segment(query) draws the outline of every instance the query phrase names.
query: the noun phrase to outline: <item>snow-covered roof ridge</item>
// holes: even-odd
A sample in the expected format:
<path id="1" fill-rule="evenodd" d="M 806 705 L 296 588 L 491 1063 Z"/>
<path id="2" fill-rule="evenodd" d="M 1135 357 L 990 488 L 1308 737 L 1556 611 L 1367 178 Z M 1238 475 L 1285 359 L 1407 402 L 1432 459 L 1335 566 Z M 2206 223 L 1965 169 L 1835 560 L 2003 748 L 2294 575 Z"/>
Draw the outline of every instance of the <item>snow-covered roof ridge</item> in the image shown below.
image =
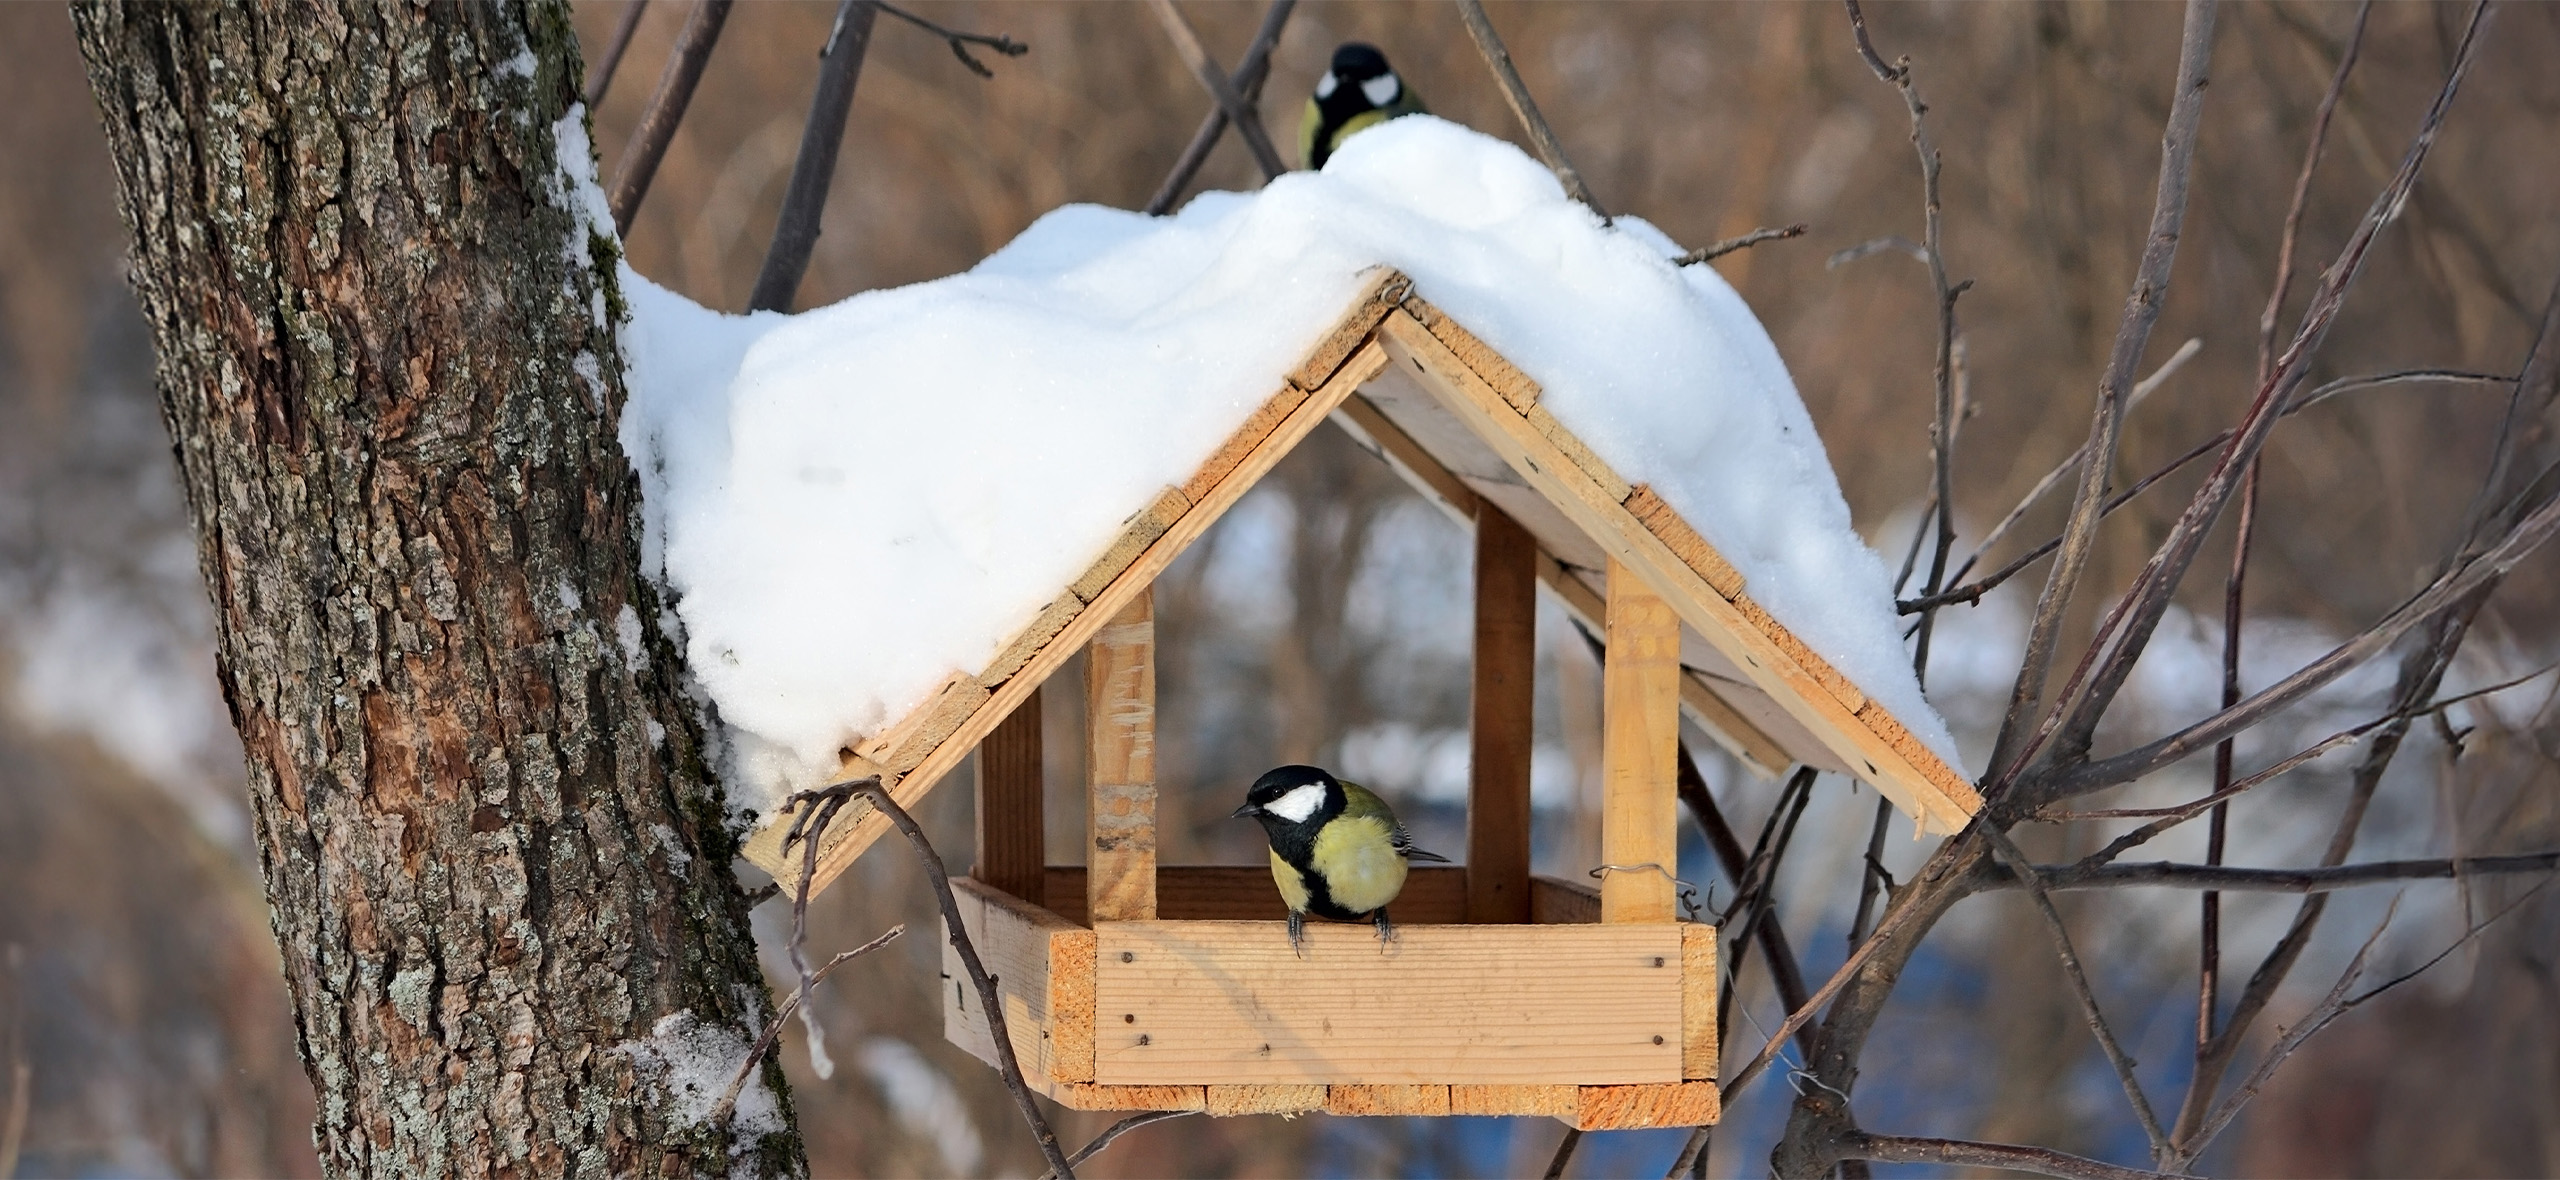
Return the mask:
<path id="1" fill-rule="evenodd" d="M 1934 768 L 1917 774 L 1950 800 L 1968 797 L 1945 729 L 1909 671 L 1883 562 L 1857 538 L 1820 442 L 1767 333 L 1711 268 L 1669 266 L 1677 246 L 1634 217 L 1604 226 L 1515 147 L 1419 116 L 1364 132 L 1321 173 L 1292 173 L 1253 195 L 1206 193 L 1170 219 L 1080 205 L 1055 210 L 971 271 L 790 316 L 731 317 L 705 311 L 627 272 L 633 397 L 623 429 L 647 490 L 650 548 L 677 600 L 693 665 L 730 731 L 732 788 L 765 813 L 792 790 L 833 780 L 853 749 L 921 789 L 950 766 L 900 761 L 974 743 L 1009 708 L 1007 689 L 1122 582 L 1109 566 L 1140 553 L 1167 560 L 1329 414 L 1371 439 L 1382 428 L 1437 462 L 1456 495 L 1481 496 L 1540 533 L 1559 594 L 1587 593 L 1611 546 L 1654 545 L 1663 577 L 1698 580 L 1695 715 L 1759 731 L 1761 762 L 1822 747 L 1785 706 L 1720 698 L 1773 675 L 1779 696 L 1813 689 L 1872 738 Z M 1461 437 L 1490 428 L 1433 417 L 1384 354 L 1429 343 L 1484 386 L 1538 446 L 1608 477 L 1563 517 L 1497 447 Z M 1787 669 L 1745 668 L 1706 631 L 1760 634 Z M 1939 828 L 1953 812 L 1916 807 Z"/>

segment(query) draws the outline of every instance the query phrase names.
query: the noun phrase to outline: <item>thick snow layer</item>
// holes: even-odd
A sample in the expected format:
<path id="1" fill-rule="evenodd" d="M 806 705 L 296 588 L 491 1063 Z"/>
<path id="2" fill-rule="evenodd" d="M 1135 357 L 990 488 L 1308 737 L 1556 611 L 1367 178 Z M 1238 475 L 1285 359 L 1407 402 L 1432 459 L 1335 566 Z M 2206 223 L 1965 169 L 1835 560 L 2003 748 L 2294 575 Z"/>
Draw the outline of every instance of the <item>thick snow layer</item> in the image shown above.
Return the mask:
<path id="1" fill-rule="evenodd" d="M 1365 268 L 1387 264 L 1539 382 L 1549 410 L 1631 480 L 1650 483 L 1745 574 L 1749 594 L 1953 763 L 1954 744 L 1915 683 L 1893 614 L 1886 567 L 1858 538 L 1819 439 L 1768 336 L 1739 297 L 1707 267 L 1673 268 L 1674 243 L 1633 217 L 1605 227 L 1517 148 L 1438 119 L 1413 116 L 1356 136 L 1320 173 L 1290 173 L 1256 194 L 1205 193 L 1169 219 L 1083 205 L 1055 210 L 970 272 L 790 315 L 731 316 L 703 310 L 625 270 L 632 397 L 623 435 L 646 483 L 651 554 L 676 594 L 692 662 L 733 736 L 733 786 L 758 810 L 834 769 L 837 749 L 897 719 L 951 674 L 980 670 L 1167 485 L 1181 483 L 1248 417 L 1359 290 Z"/>

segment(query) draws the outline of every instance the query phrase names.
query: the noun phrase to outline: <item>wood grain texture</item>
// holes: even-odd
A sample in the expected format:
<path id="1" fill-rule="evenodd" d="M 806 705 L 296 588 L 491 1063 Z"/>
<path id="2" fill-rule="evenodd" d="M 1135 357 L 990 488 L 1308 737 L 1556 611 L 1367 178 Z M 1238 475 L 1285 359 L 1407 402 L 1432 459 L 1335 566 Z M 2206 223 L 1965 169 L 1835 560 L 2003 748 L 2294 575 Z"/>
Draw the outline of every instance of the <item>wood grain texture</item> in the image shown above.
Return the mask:
<path id="1" fill-rule="evenodd" d="M 1399 926 L 1399 941 L 1384 948 L 1365 927 L 1311 924 L 1305 958 L 1293 954 L 1281 922 L 1155 922 L 1109 924 L 1096 931 L 1096 1080 L 1115 1084 L 1202 1083 L 1398 1084 L 1541 1083 L 1599 1084 L 1679 1080 L 1682 1033 L 1680 932 L 1674 925 Z"/>
<path id="2" fill-rule="evenodd" d="M 1711 925 L 1684 922 L 1681 926 L 1683 962 L 1683 1031 L 1682 1080 L 1713 1080 L 1718 1076 L 1719 1050 L 1716 1017 L 1718 995 L 1718 928 Z"/>
<path id="3" fill-rule="evenodd" d="M 1411 281 L 1399 272 L 1381 266 L 1370 271 L 1347 311 L 1321 339 L 1317 341 L 1290 374 L 1289 381 L 1300 389 L 1314 390 L 1332 380 L 1351 356 L 1364 346 L 1376 324 L 1399 305 L 1411 289 Z"/>
<path id="4" fill-rule="evenodd" d="M 1472 525 L 1480 498 L 1417 442 L 1364 396 L 1354 396 L 1337 409 L 1333 419 L 1359 446 L 1384 460 L 1414 488 L 1463 525 Z"/>
<path id="5" fill-rule="evenodd" d="M 1537 548 L 1533 537 L 1507 516 L 1487 506 L 1476 517 L 1470 785 L 1466 818 L 1468 923 L 1522 923 L 1530 920 L 1530 765 L 1534 732 L 1536 581 Z"/>
<path id="6" fill-rule="evenodd" d="M 1587 882 L 1571 881 L 1550 876 L 1536 876 L 1531 881 L 1532 910 L 1531 921 L 1538 924 L 1595 924 L 1601 921 L 1600 893 Z"/>
<path id="7" fill-rule="evenodd" d="M 1669 547 L 1558 448 L 1508 401 L 1411 315 L 1399 311 L 1381 322 L 1377 332 L 1393 363 L 1416 376 L 1502 456 L 1523 479 L 1619 561 L 1637 569 L 1661 589 L 1684 619 L 1768 694 L 1929 831 L 1952 832 L 1964 824 L 1980 802 L 1968 786 L 1959 795 L 1948 784 L 1961 776 L 1924 774 L 1862 722 L 1783 646 L 1723 597 Z"/>
<path id="8" fill-rule="evenodd" d="M 1114 1085 L 1062 1082 L 1051 1087 L 1048 1092 L 1052 1098 L 1070 1109 L 1094 1111 L 1206 1110 L 1205 1087 L 1197 1085 Z"/>
<path id="9" fill-rule="evenodd" d="M 996 979 L 1017 1061 L 1029 1084 L 1044 1088 L 1060 1073 L 1053 1034 L 1051 986 L 1054 936 L 1087 934 L 1047 912 L 979 882 L 961 877 L 951 882 L 961 918 L 988 972 Z M 997 1060 L 983 1005 L 947 936 L 943 941 L 941 977 L 945 1038 L 993 1067 Z"/>
<path id="10" fill-rule="evenodd" d="M 1090 922 L 1150 920 L 1157 912 L 1156 836 L 1154 633 L 1152 591 L 1137 594 L 1090 643 L 1086 665 L 1088 806 L 1087 911 Z"/>
<path id="11" fill-rule="evenodd" d="M 1604 864 L 1623 867 L 1604 871 L 1601 888 L 1603 923 L 1670 922 L 1676 919 L 1674 872 L 1677 864 L 1678 804 L 1676 790 L 1680 668 L 1678 656 L 1680 620 L 1672 607 L 1631 569 L 1613 560 L 1609 568 L 1603 694 L 1601 855 Z"/>
<path id="12" fill-rule="evenodd" d="M 1409 1116 L 1414 1117 L 1445 1117 L 1451 1113 L 1450 1086 L 1445 1084 L 1336 1084 L 1328 1087 L 1323 1111 L 1331 1115 L 1353 1117 Z"/>
<path id="13" fill-rule="evenodd" d="M 1219 1084 L 1206 1086 L 1206 1109 L 1209 1114 L 1219 1117 L 1262 1114 L 1295 1114 L 1324 1109 L 1329 1087 L 1319 1084 Z"/>
<path id="14" fill-rule="evenodd" d="M 1612 1086 L 1582 1086 L 1572 1124 L 1584 1131 L 1620 1130 L 1708 1125 L 1720 1122 L 1720 1093 L 1713 1082 L 1680 1082 L 1667 1084 Z"/>
<path id="15" fill-rule="evenodd" d="M 975 880 L 1035 904 L 1045 904 L 1045 802 L 1040 693 L 1036 690 L 980 743 L 977 760 L 976 857 L 970 874 Z"/>
<path id="16" fill-rule="evenodd" d="M 1165 920 L 1216 920 L 1269 921 L 1284 918 L 1286 911 L 1267 865 L 1161 865 L 1157 869 L 1157 918 Z M 1464 866 L 1412 865 L 1404 888 L 1390 908 L 1399 923 L 1453 924 L 1465 921 L 1466 873 Z M 1046 870 L 1046 891 L 1055 913 L 1070 921 L 1085 922 L 1086 868 L 1080 865 L 1051 865 Z"/>
<path id="17" fill-rule="evenodd" d="M 1542 1117 L 1572 1120 L 1579 1111 L 1579 1087 L 1568 1085 L 1498 1085 L 1454 1084 L 1449 1087 L 1451 1115 Z"/>
<path id="18" fill-rule="evenodd" d="M 1385 351 L 1373 341 L 1356 350 L 1322 388 L 1302 395 L 1288 389 L 1278 396 L 1294 398 L 1294 408 L 1237 464 L 1100 593 L 1087 609 L 1080 611 L 1011 676 L 992 689 L 990 696 L 956 731 L 911 771 L 887 777 L 893 796 L 910 808 L 956 767 L 962 758 L 1035 687 L 1052 675 L 1101 628 L 1106 620 L 1147 586 L 1345 399 L 1387 363 Z M 813 892 L 823 889 L 890 828 L 884 816 L 868 813 L 827 833 L 814 875 Z M 789 888 L 796 887 L 800 875 L 799 858 L 782 856 L 780 845 L 785 825 L 768 823 L 749 836 L 742 853 Z"/>
<path id="19" fill-rule="evenodd" d="M 1720 595 L 1730 600 L 1744 591 L 1745 579 L 1736 568 L 1648 485 L 1638 484 L 1621 502 L 1629 512 Z"/>
<path id="20" fill-rule="evenodd" d="M 1536 407 L 1543 394 L 1540 386 L 1470 331 L 1415 293 L 1406 297 L 1401 308 L 1477 374 L 1517 412 L 1525 414 Z"/>

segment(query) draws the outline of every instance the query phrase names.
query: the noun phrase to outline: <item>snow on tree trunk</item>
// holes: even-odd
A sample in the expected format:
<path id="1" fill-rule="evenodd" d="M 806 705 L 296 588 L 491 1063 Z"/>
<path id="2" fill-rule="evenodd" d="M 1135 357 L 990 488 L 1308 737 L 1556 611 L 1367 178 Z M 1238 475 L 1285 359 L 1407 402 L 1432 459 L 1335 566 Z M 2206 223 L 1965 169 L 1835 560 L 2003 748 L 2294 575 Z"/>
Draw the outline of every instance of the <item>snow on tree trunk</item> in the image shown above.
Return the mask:
<path id="1" fill-rule="evenodd" d="M 562 175 L 562 144 L 583 152 L 576 52 L 565 4 L 80 7 L 76 21 L 121 180 L 138 292 L 158 342 L 160 387 L 219 625 L 222 684 L 244 743 L 267 888 L 317 1105 L 320 1155 L 334 1174 L 795 1173 L 806 1169 L 777 1068 L 769 1066 L 725 1128 L 702 1121 L 770 1006 L 730 865 L 734 844 L 658 600 L 640 572 L 639 489 L 615 437 L 625 393 L 616 339 L 615 251 Z"/>

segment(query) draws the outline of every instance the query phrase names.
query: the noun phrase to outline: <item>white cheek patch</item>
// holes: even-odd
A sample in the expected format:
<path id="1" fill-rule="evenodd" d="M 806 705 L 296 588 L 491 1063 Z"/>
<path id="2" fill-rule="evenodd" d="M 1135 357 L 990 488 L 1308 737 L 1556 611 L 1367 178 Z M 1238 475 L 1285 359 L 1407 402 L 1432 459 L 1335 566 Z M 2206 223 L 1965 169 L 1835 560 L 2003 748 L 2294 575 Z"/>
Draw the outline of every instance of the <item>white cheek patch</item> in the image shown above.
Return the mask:
<path id="1" fill-rule="evenodd" d="M 1314 94 L 1318 100 L 1328 99 L 1338 87 L 1338 80 L 1333 73 L 1328 72 L 1320 78 L 1315 87 Z"/>
<path id="2" fill-rule="evenodd" d="M 1361 90 L 1372 106 L 1384 107 L 1396 100 L 1400 92 L 1400 83 L 1396 75 L 1391 72 L 1361 83 Z"/>
<path id="3" fill-rule="evenodd" d="M 1303 823 L 1321 806 L 1325 796 L 1325 790 L 1321 784 L 1309 783 L 1293 789 L 1263 808 L 1266 812 L 1280 817 L 1292 823 Z"/>

